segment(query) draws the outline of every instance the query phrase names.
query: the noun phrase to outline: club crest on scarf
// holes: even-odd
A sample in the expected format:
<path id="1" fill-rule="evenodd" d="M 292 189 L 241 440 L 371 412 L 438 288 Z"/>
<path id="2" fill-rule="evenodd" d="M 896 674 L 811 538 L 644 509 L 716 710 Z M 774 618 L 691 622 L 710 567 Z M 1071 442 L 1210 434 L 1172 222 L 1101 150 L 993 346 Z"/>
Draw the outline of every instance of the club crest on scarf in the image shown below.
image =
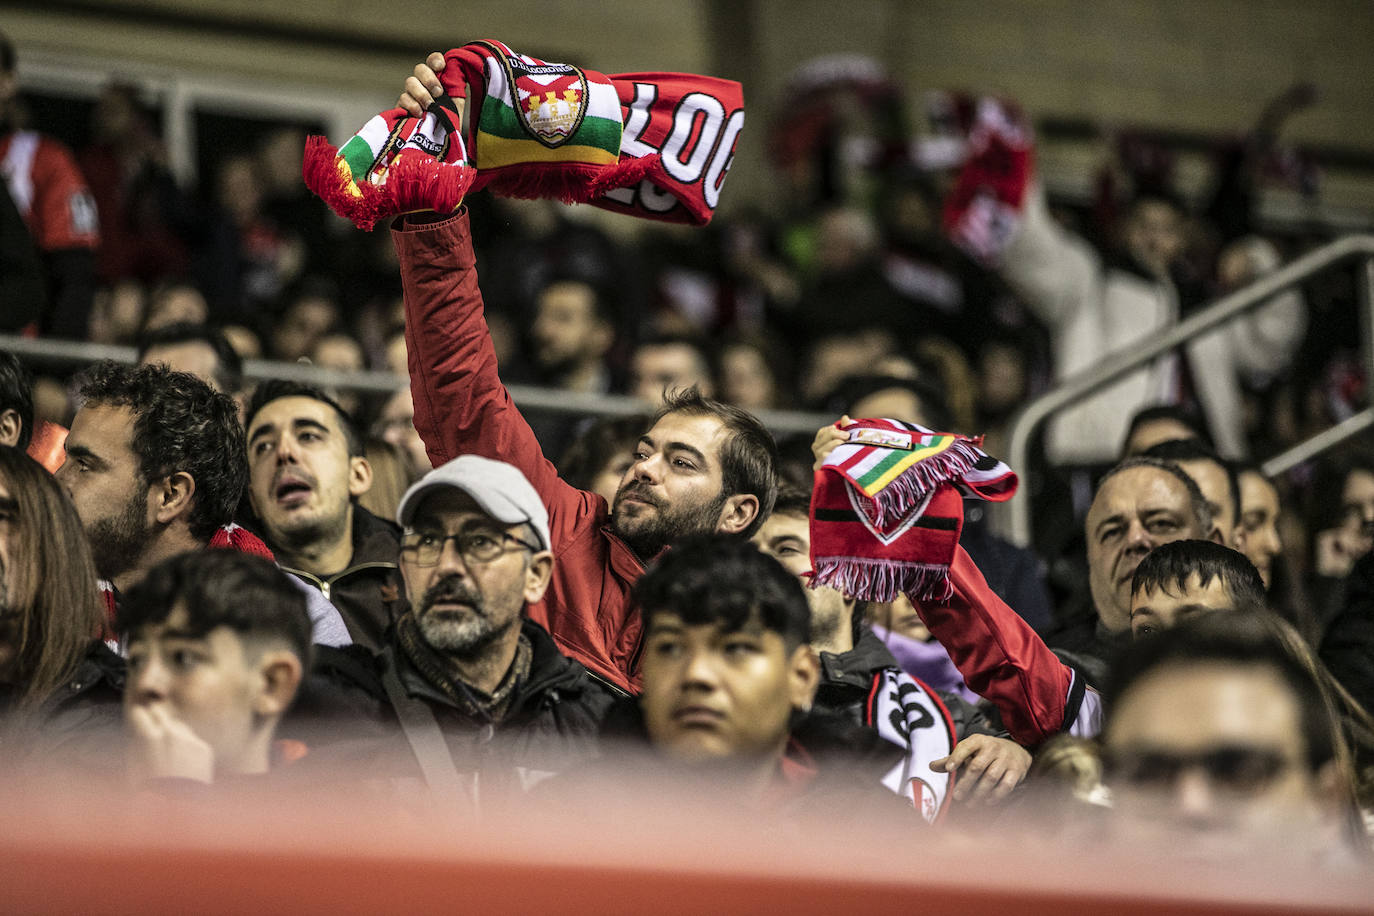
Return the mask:
<path id="1" fill-rule="evenodd" d="M 981 439 L 937 431 L 891 419 L 864 419 L 847 428 L 850 440 L 834 449 L 817 472 L 811 507 L 812 585 L 829 586 L 857 599 L 887 603 L 902 593 L 919 600 L 945 600 L 951 592 L 949 569 L 963 524 L 963 497 L 968 496 L 1000 502 L 1012 497 L 1018 481 L 1009 467 L 980 450 Z"/>
<path id="2" fill-rule="evenodd" d="M 556 148 L 572 137 L 582 122 L 587 110 L 588 90 L 586 78 L 582 71 L 569 65 L 553 63 L 532 66 L 517 58 L 501 55 L 501 60 L 516 95 L 514 108 L 528 132 L 549 149 Z"/>

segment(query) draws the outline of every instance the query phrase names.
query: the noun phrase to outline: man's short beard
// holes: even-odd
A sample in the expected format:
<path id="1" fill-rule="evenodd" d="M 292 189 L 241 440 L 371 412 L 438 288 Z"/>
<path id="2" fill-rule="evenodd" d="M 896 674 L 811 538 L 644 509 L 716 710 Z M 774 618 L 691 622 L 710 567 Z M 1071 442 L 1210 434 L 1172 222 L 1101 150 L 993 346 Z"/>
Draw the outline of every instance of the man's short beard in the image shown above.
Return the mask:
<path id="1" fill-rule="evenodd" d="M 139 561 L 150 540 L 153 527 L 146 522 L 146 490 L 137 488 L 124 507 L 115 514 L 96 520 L 87 526 L 87 536 L 94 555 L 97 572 L 104 579 L 111 580 L 137 567 Z"/>
<path id="2" fill-rule="evenodd" d="M 433 584 L 425 593 L 415 617 L 421 637 L 438 652 L 465 659 L 477 658 L 501 639 L 512 627 L 520 624 L 518 616 L 499 626 L 489 615 L 482 596 L 463 586 L 457 576 L 446 576 Z M 432 613 L 432 606 L 441 601 L 460 601 L 470 606 L 470 612 L 459 619 L 449 615 L 437 616 Z"/>
<path id="3" fill-rule="evenodd" d="M 271 547 L 297 552 L 303 551 L 313 547 L 335 543 L 347 535 L 349 524 L 349 508 L 352 504 L 350 499 L 337 515 L 289 522 L 287 527 L 279 527 L 268 524 L 265 518 L 261 519 Z"/>
<path id="4" fill-rule="evenodd" d="M 848 641 L 848 637 L 852 634 L 853 617 L 851 608 L 842 594 L 833 589 L 822 587 L 814 590 L 808 588 L 807 595 L 811 613 L 810 631 L 810 641 L 817 646 L 831 646 Z"/>
<path id="5" fill-rule="evenodd" d="M 652 503 L 656 511 L 651 516 L 632 520 L 624 517 L 620 511 L 622 498 L 633 491 L 638 498 L 651 499 L 645 490 L 638 490 L 634 481 L 617 492 L 615 510 L 612 516 L 612 531 L 627 543 L 639 558 L 646 561 L 653 558 L 672 542 L 684 537 L 711 534 L 716 530 L 727 497 L 723 492 L 705 503 L 671 509 L 656 501 Z"/>

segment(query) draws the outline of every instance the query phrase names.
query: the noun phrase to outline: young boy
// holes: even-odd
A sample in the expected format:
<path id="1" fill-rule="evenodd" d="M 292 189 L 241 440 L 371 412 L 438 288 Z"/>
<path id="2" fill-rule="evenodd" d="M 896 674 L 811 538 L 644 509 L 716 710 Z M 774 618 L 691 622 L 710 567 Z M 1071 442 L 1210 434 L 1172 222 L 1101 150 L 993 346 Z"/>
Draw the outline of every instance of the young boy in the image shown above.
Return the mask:
<path id="1" fill-rule="evenodd" d="M 208 783 L 267 773 L 274 763 L 274 735 L 280 719 L 291 704 L 311 659 L 310 623 L 303 594 L 272 562 L 230 549 L 187 553 L 160 564 L 126 594 L 116 623 L 128 646 L 128 675 L 124 706 L 131 776 L 138 784 L 157 779 L 185 779 Z"/>
<path id="2" fill-rule="evenodd" d="M 1138 639 L 1172 627 L 1195 615 L 1221 610 L 1259 611 L 1265 608 L 1265 588 L 1259 572 L 1243 553 L 1210 541 L 1180 540 L 1159 546 L 1141 560 L 1132 578 L 1130 624 L 1133 638 Z"/>

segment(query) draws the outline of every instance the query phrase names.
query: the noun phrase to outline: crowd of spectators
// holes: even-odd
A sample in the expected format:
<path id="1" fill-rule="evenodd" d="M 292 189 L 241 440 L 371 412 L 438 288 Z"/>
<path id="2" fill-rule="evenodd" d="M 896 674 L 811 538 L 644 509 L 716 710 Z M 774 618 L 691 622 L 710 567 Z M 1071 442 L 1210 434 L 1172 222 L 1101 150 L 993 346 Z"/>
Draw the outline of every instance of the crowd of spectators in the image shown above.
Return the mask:
<path id="1" fill-rule="evenodd" d="M 1195 203 L 1178 196 L 1170 151 L 1143 133 L 1115 137 L 1088 207 L 1051 199 L 1033 170 L 996 249 L 966 243 L 951 205 L 992 117 L 1018 118 L 1010 103 L 942 93 L 921 100 L 928 125 L 914 129 L 905 93 L 870 67 L 800 70 L 790 97 L 809 113 L 768 127 L 778 212 L 727 212 L 702 230 L 641 226 L 625 234 L 562 204 L 473 195 L 459 216 L 410 215 L 368 234 L 339 223 L 299 180 L 304 130 L 283 126 L 219 157 L 199 188 L 180 185 L 140 93 L 116 82 L 102 92 L 80 150 L 26 130 L 11 46 L 2 43 L 3 333 L 137 346 L 140 365 L 56 370 L 0 353 L 0 746 L 13 777 L 61 763 L 99 781 L 125 774 L 144 792 L 185 781 L 289 793 L 334 777 L 406 802 L 422 784 L 438 807 L 474 813 L 481 799 L 538 793 L 547 800 L 698 779 L 782 815 L 804 806 L 856 824 L 908 817 L 934 824 L 978 804 L 981 827 L 1054 809 L 1160 844 L 1271 844 L 1331 865 L 1363 857 L 1374 788 L 1373 459 L 1358 441 L 1270 480 L 1257 464 L 1365 405 L 1352 274 L 1310 281 L 1127 377 L 1054 421 L 1037 444 L 1033 550 L 1002 538 L 995 508 L 967 500 L 948 598 L 868 601 L 811 583 L 812 482 L 830 450 L 871 417 L 982 436 L 985 451 L 1001 456 L 1013 414 L 1058 379 L 1136 344 L 1327 239 L 1319 228 L 1264 232 L 1254 213 L 1260 186 L 1312 178 L 1283 168 L 1280 124 L 1314 99 L 1303 87 L 1274 100 L 1244 136 L 1217 139 L 1215 177 Z M 410 382 L 384 398 L 288 382 L 245 383 L 245 358 L 392 372 Z M 515 408 L 502 384 L 640 398 L 643 415 L 617 419 Z M 772 439 L 754 411 L 807 409 L 836 421 L 813 436 Z"/>

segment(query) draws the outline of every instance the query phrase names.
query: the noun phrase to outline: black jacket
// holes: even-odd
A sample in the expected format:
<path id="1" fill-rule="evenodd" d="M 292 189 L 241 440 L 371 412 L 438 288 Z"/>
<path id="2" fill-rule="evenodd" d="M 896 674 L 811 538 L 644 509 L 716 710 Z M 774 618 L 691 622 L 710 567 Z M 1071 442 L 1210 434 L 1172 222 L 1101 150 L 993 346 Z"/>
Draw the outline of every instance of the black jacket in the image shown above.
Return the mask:
<path id="1" fill-rule="evenodd" d="M 400 529 L 396 524 L 374 515 L 355 503 L 353 510 L 352 539 L 354 547 L 348 566 L 332 576 L 322 578 L 303 570 L 282 566 L 283 570 L 316 588 L 338 609 L 355 643 L 377 653 L 386 645 L 388 632 L 393 620 L 393 607 L 404 590 L 398 567 Z"/>
<path id="2" fill-rule="evenodd" d="M 532 648 L 530 673 L 517 687 L 508 712 L 496 726 L 470 717 L 416 671 L 398 646 L 390 645 L 366 666 L 356 665 L 357 653 L 347 656 L 351 663 L 340 666 L 337 654 L 316 671 L 333 680 L 337 686 L 364 694 L 379 712 L 359 717 L 353 738 L 372 731 L 375 722 L 381 721 L 387 736 L 374 744 L 373 758 L 380 774 L 404 778 L 419 777 L 420 768 L 383 682 L 388 667 L 394 670 L 408 697 L 422 702 L 432 714 L 445 739 L 454 766 L 460 774 L 481 773 L 485 794 L 506 789 L 520 790 L 593 756 L 596 750 L 598 731 L 615 695 L 580 664 L 560 654 L 546 631 L 527 619 L 521 627 Z M 340 702 L 336 697 L 329 705 L 337 709 Z"/>
<path id="3" fill-rule="evenodd" d="M 86 778 L 102 781 L 122 778 L 124 771 L 122 700 L 126 677 L 124 660 L 99 640 L 93 640 L 79 665 L 69 678 L 44 700 L 28 719 L 23 730 L 5 731 L 5 742 L 18 745 L 0 750 L 5 769 L 14 768 L 29 775 L 42 776 L 57 771 L 70 771 Z"/>
<path id="4" fill-rule="evenodd" d="M 1356 562 L 1347 580 L 1344 604 L 1328 626 L 1319 651 L 1320 659 L 1337 679 L 1366 710 L 1374 710 L 1374 554 L 1370 554 Z"/>
<path id="5" fill-rule="evenodd" d="M 815 699 L 815 710 L 837 716 L 853 724 L 866 725 L 866 709 L 875 676 L 885 669 L 899 669 L 898 663 L 886 646 L 870 629 L 864 627 L 853 649 L 840 654 L 820 652 L 821 678 Z M 971 734 L 982 734 L 1006 738 L 1009 733 L 995 728 L 977 707 L 958 696 L 931 688 L 947 708 L 959 741 Z"/>

